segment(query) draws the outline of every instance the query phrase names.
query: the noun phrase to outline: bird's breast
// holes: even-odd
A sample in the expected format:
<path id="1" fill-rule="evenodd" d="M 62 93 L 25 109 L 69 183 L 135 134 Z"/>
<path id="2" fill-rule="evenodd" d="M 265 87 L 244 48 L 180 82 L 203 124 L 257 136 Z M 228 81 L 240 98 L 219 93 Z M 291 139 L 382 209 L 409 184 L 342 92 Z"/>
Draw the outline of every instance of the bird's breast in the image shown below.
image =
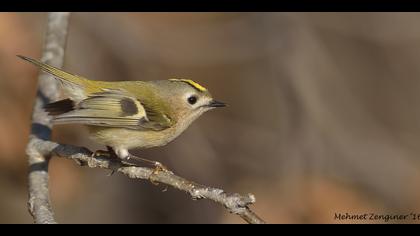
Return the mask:
<path id="1" fill-rule="evenodd" d="M 165 145 L 174 139 L 180 134 L 175 127 L 168 128 L 164 130 L 159 131 L 149 130 L 137 130 L 121 128 L 117 128 L 94 126 L 89 126 L 90 137 L 95 141 L 102 144 L 113 147 L 118 147 L 130 149 L 135 148 L 147 148 Z"/>

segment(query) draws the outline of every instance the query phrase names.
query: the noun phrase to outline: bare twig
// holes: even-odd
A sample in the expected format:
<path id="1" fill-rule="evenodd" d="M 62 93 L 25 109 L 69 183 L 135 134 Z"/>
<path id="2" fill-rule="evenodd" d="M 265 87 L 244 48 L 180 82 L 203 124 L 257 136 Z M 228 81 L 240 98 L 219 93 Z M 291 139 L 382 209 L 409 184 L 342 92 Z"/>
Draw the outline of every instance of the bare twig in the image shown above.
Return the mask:
<path id="1" fill-rule="evenodd" d="M 252 194 L 242 195 L 235 193 L 233 194 L 227 193 L 221 189 L 204 186 L 185 179 L 176 175 L 169 171 L 163 170 L 156 170 L 148 168 L 135 166 L 135 165 L 123 162 L 117 159 L 113 159 L 104 157 L 94 157 L 91 151 L 85 148 L 68 145 L 64 145 L 44 140 L 36 140 L 33 144 L 39 152 L 45 155 L 50 154 L 74 160 L 81 166 L 86 166 L 93 168 L 98 168 L 109 169 L 124 174 L 130 178 L 150 180 L 154 183 L 162 183 L 182 191 L 189 193 L 193 199 L 208 199 L 220 204 L 227 208 L 230 212 L 238 215 L 249 223 L 264 223 L 264 221 L 251 211 L 248 206 L 255 202 L 255 198 Z"/>
<path id="2" fill-rule="evenodd" d="M 28 181 L 29 187 L 29 193 L 28 208 L 36 223 L 55 223 L 49 199 L 48 182 L 48 173 L 49 153 L 41 153 L 34 145 L 35 140 L 50 140 L 51 134 L 51 121 L 49 116 L 43 111 L 42 107 L 46 104 L 58 97 L 58 92 L 57 85 L 53 78 L 49 75 L 43 73 L 39 75 L 37 95 L 33 110 L 32 119 L 32 126 L 31 133 L 26 150 L 29 162 L 29 177 Z M 48 17 L 47 34 L 42 57 L 42 61 L 57 67 L 61 67 L 63 63 L 64 51 L 67 33 L 68 23 L 70 13 L 49 13 Z"/>
<path id="3" fill-rule="evenodd" d="M 249 209 L 249 205 L 255 202 L 255 198 L 251 193 L 244 196 L 236 193 L 232 194 L 224 192 L 222 189 L 212 188 L 195 183 L 178 176 L 167 170 L 156 170 L 144 167 L 140 167 L 114 159 L 93 156 L 91 151 L 84 148 L 60 144 L 49 141 L 51 134 L 51 122 L 50 117 L 41 109 L 44 105 L 58 97 L 57 83 L 47 74 L 41 74 L 39 77 L 37 98 L 34 107 L 32 119 L 32 130 L 27 148 L 27 154 L 29 158 L 30 169 L 29 176 L 29 196 L 28 207 L 36 223 L 56 223 L 54 219 L 49 198 L 48 181 L 48 165 L 50 157 L 54 155 L 74 160 L 80 165 L 86 165 L 92 168 L 99 168 L 110 169 L 122 173 L 130 178 L 151 180 L 154 183 L 162 183 L 175 188 L 189 193 L 193 199 L 208 199 L 220 204 L 227 208 L 230 212 L 238 215 L 246 221 L 250 223 L 263 223 L 265 222 Z M 57 67 L 62 66 L 68 23 L 70 13 L 50 13 L 48 19 L 48 26 L 46 42 L 42 60 L 47 63 Z"/>

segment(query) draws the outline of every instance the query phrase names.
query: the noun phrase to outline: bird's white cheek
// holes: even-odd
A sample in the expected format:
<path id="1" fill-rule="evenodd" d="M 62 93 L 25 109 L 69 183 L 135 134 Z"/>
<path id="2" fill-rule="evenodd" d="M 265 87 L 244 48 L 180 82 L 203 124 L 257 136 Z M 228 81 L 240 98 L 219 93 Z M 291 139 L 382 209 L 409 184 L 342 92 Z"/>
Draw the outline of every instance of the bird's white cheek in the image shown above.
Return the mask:
<path id="1" fill-rule="evenodd" d="M 207 107 L 203 107 L 199 109 L 197 116 L 199 116 L 208 111 L 212 109 L 212 108 Z"/>

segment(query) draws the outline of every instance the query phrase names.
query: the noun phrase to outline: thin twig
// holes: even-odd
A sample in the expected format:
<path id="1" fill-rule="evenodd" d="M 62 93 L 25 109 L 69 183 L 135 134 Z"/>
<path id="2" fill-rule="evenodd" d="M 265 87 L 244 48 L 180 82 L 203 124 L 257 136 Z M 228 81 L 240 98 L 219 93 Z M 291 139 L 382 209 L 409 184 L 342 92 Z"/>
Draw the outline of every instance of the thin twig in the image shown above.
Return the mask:
<path id="1" fill-rule="evenodd" d="M 221 189 L 209 187 L 189 181 L 166 170 L 159 170 L 143 167 L 139 167 L 129 163 L 122 162 L 117 159 L 113 159 L 105 157 L 94 157 L 91 151 L 85 148 L 78 147 L 69 145 L 65 145 L 38 139 L 33 144 L 41 153 L 45 155 L 49 154 L 74 160 L 81 166 L 87 166 L 91 168 L 98 168 L 109 169 L 124 174 L 130 178 L 148 180 L 154 183 L 160 183 L 165 184 L 179 190 L 187 192 L 193 199 L 208 199 L 220 204 L 227 208 L 230 212 L 238 215 L 249 223 L 258 224 L 265 223 L 262 219 L 249 209 L 249 205 L 255 203 L 255 198 L 252 194 L 242 195 L 235 193 L 227 193 Z"/>
<path id="2" fill-rule="evenodd" d="M 28 157 L 29 165 L 29 174 L 28 178 L 29 192 L 28 208 L 36 223 L 56 223 L 54 219 L 49 198 L 48 181 L 48 173 L 49 153 L 41 153 L 34 145 L 35 140 L 50 140 L 51 136 L 51 118 L 43 111 L 42 107 L 51 101 L 56 100 L 58 94 L 57 84 L 51 76 L 41 72 L 38 78 L 38 86 L 37 95 L 33 110 L 31 132 L 26 150 Z M 48 18 L 47 31 L 42 58 L 41 60 L 49 64 L 57 67 L 61 67 L 63 63 L 64 51 L 66 40 L 68 24 L 70 13 L 49 13 Z"/>

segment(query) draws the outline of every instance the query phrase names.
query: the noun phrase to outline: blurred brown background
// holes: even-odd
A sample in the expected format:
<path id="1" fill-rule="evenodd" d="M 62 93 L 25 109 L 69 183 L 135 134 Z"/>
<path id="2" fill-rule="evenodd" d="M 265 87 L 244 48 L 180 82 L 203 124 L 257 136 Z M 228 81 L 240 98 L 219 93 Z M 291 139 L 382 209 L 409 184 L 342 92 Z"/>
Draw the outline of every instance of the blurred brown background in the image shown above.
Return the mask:
<path id="1" fill-rule="evenodd" d="M 334 213 L 358 213 L 399 214 L 420 213 L 420 71 L 420 14 L 405 13 L 74 13 L 71 18 L 64 70 L 98 80 L 151 80 L 178 77 L 190 78 L 208 87 L 215 97 L 230 104 L 229 108 L 212 111 L 204 115 L 176 140 L 165 147 L 134 152 L 140 156 L 161 161 L 178 174 L 201 183 L 235 192 L 256 194 L 257 202 L 252 208 L 269 223 L 340 223 L 334 219 Z M 58 221 L 64 223 L 242 223 L 241 219 L 226 212 L 223 208 L 209 201 L 193 201 L 184 193 L 151 184 L 147 182 L 131 180 L 118 174 L 108 177 L 106 171 L 79 167 L 72 161 L 54 158 L 50 166 L 52 203 Z M 35 94 L 37 69 L 17 58 L 16 53 L 40 59 L 47 13 L 0 13 L 0 102 L 2 110 L 0 120 L 0 223 L 32 223 L 26 208 L 27 193 L 26 186 L 27 163 L 24 151 L 28 136 L 31 110 Z M 89 141 L 83 127 L 69 125 L 54 127 L 54 140 L 97 149 L 102 147 Z"/>

